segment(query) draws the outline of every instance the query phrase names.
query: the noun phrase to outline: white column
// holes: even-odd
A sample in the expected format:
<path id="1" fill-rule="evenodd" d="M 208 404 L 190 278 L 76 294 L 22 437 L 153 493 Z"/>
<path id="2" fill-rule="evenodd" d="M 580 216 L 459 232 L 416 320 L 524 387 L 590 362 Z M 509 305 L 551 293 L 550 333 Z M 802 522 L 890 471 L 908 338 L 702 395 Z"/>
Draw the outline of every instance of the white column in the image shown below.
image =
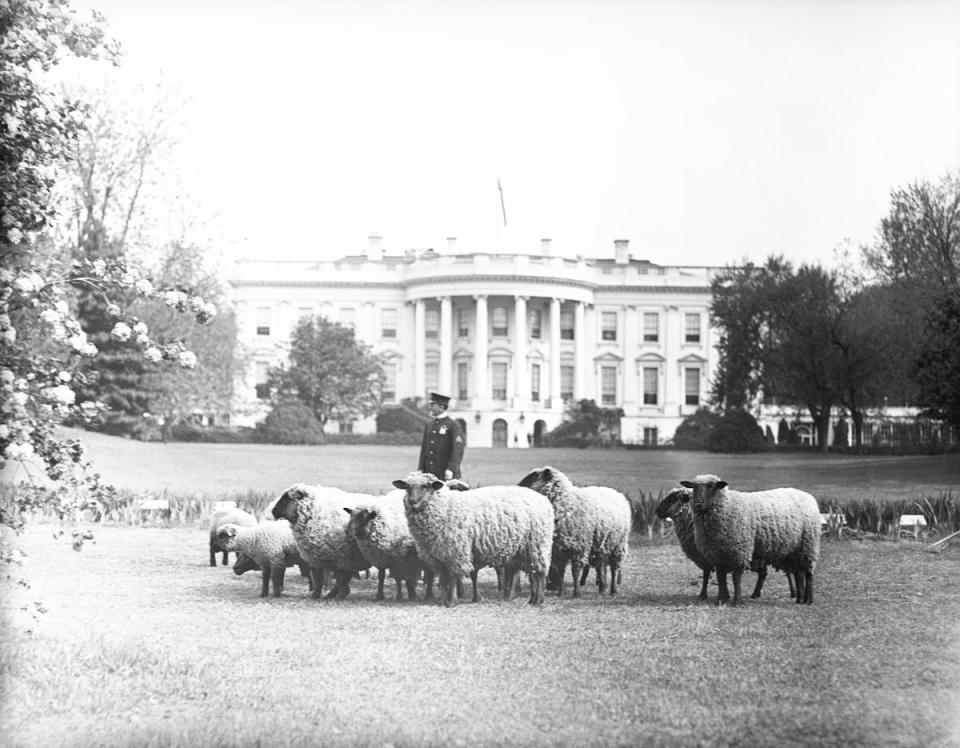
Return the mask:
<path id="1" fill-rule="evenodd" d="M 561 366 L 561 360 L 560 356 L 561 344 L 560 330 L 561 300 L 554 297 L 551 301 L 550 337 L 550 354 L 549 395 L 552 408 L 558 409 L 562 407 L 561 394 L 561 376 L 560 372 Z"/>
<path id="2" fill-rule="evenodd" d="M 629 406 L 632 410 L 639 398 L 639 385 L 637 368 L 635 356 L 639 346 L 639 337 L 638 312 L 636 306 L 626 305 L 622 307 L 623 324 L 622 369 L 622 381 L 621 402 L 625 409 Z"/>
<path id="3" fill-rule="evenodd" d="M 514 406 L 521 408 L 527 407 L 529 388 L 529 379 L 527 371 L 527 297 L 517 296 L 515 300 L 515 328 L 514 335 L 515 339 L 514 352 Z"/>
<path id="4" fill-rule="evenodd" d="M 414 337 L 414 396 L 418 398 L 426 397 L 425 372 L 425 303 L 423 299 L 416 299 L 415 304 Z"/>
<path id="5" fill-rule="evenodd" d="M 451 297 L 445 296 L 440 298 L 440 354 L 439 387 L 442 392 L 453 395 L 452 384 L 452 347 L 453 343 L 452 322 L 452 304 Z"/>
<path id="6" fill-rule="evenodd" d="M 475 296 L 476 303 L 474 358 L 474 389 L 473 400 L 476 408 L 480 409 L 488 402 L 489 396 L 487 385 L 488 329 L 488 321 L 487 298 L 484 294 Z"/>
<path id="7" fill-rule="evenodd" d="M 574 325 L 575 349 L 575 368 L 574 399 L 579 400 L 588 397 L 586 387 L 587 381 L 587 342 L 585 338 L 586 327 L 585 322 L 585 302 L 575 302 L 575 321 Z"/>

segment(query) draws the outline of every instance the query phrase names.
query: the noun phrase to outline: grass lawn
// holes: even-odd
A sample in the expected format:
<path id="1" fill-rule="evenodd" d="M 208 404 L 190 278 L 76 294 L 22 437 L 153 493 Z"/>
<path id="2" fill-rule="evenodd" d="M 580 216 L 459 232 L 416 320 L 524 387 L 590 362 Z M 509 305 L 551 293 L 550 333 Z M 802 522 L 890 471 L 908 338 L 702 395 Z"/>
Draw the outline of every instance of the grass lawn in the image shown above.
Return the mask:
<path id="1" fill-rule="evenodd" d="M 358 580 L 344 602 L 310 600 L 304 579 L 290 569 L 283 599 L 259 599 L 259 572 L 236 577 L 228 567 L 209 568 L 206 527 L 95 526 L 96 540 L 76 554 L 67 539 L 53 540 L 56 524 L 33 522 L 19 540 L 29 563 L 2 568 L 0 746 L 356 746 L 861 745 L 960 746 L 960 541 L 938 554 L 924 552 L 914 540 L 824 540 L 812 607 L 792 604 L 782 575 L 771 573 L 762 598 L 733 609 L 695 603 L 700 573 L 672 541 L 634 535 L 618 598 L 599 598 L 592 584 L 579 601 L 550 595 L 542 609 L 496 599 L 493 572 L 481 571 L 485 600 L 450 610 L 422 603 L 374 602 L 375 580 Z M 680 452 L 468 449 L 464 475 L 473 484 L 514 483 L 533 467 L 551 463 L 581 483 L 604 483 L 631 492 L 665 490 L 699 472 L 716 472 L 739 488 L 793 485 L 811 491 L 822 501 L 835 497 L 914 498 L 960 488 L 958 457 L 868 458 L 810 455 L 722 456 Z M 84 434 L 103 477 L 125 489 L 218 497 L 254 491 L 272 496 L 298 480 L 380 493 L 415 464 L 414 448 L 148 444 Z"/>

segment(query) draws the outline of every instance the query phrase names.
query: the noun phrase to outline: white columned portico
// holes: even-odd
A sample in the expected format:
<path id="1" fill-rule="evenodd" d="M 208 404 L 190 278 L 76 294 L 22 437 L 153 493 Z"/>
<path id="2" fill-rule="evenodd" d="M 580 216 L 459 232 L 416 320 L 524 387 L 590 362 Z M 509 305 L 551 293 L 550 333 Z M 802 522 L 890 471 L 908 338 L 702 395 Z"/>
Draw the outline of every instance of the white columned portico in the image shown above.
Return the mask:
<path id="1" fill-rule="evenodd" d="M 553 409 L 562 409 L 560 365 L 561 333 L 560 329 L 561 303 L 560 298 L 552 298 L 551 303 L 550 334 L 550 380 L 548 396 Z"/>
<path id="2" fill-rule="evenodd" d="M 527 370 L 527 297 L 518 295 L 515 299 L 515 334 L 514 357 L 514 406 L 520 408 L 525 408 L 528 399 L 527 392 L 529 392 Z"/>
<path id="3" fill-rule="evenodd" d="M 579 300 L 575 305 L 575 330 L 574 334 L 575 342 L 575 367 L 574 399 L 579 400 L 586 398 L 587 347 L 585 337 L 585 303 Z"/>
<path id="4" fill-rule="evenodd" d="M 414 323 L 414 397 L 419 398 L 426 397 L 425 370 L 425 300 L 417 299 L 414 303 L 415 308 Z"/>
<path id="5" fill-rule="evenodd" d="M 451 297 L 445 296 L 440 298 L 440 354 L 439 387 L 442 393 L 452 394 L 452 302 Z"/>
<path id="6" fill-rule="evenodd" d="M 474 404 L 478 409 L 485 406 L 488 400 L 487 379 L 488 335 L 488 319 L 487 296 L 478 294 L 475 298 L 476 306 L 476 323 L 474 352 L 475 356 L 474 365 Z"/>

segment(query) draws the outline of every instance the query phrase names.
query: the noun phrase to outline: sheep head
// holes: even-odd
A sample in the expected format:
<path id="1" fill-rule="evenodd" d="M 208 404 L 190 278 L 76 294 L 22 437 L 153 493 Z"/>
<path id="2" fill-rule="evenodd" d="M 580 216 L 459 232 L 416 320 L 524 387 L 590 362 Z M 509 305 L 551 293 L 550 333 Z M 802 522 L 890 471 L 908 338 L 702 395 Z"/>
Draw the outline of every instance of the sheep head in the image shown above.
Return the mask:
<path id="1" fill-rule="evenodd" d="M 717 497 L 728 484 L 715 475 L 706 474 L 697 476 L 691 481 L 681 481 L 681 486 L 692 491 L 691 502 L 694 511 L 702 512 L 714 505 Z"/>
<path id="2" fill-rule="evenodd" d="M 683 504 L 690 501 L 692 494 L 691 489 L 686 487 L 672 489 L 660 502 L 656 508 L 655 512 L 657 517 L 661 519 L 675 518 L 682 508 Z"/>
<path id="3" fill-rule="evenodd" d="M 406 479 L 400 479 L 393 481 L 394 487 L 405 490 L 404 503 L 406 510 L 416 512 L 423 511 L 432 495 L 445 487 L 445 482 L 430 473 L 415 472 L 408 475 Z"/>
<path id="4" fill-rule="evenodd" d="M 545 487 L 552 483 L 554 478 L 553 470 L 549 465 L 536 469 L 527 474 L 517 485 L 529 488 L 542 493 Z"/>
<path id="5" fill-rule="evenodd" d="M 253 559 L 243 554 L 239 554 L 233 566 L 233 570 L 236 575 L 241 575 L 247 571 L 257 570 L 261 567 Z"/>
<path id="6" fill-rule="evenodd" d="M 298 502 L 308 495 L 306 491 L 297 484 L 284 492 L 276 502 L 272 510 L 272 513 L 275 519 L 287 519 L 292 525 L 295 524 L 298 518 Z"/>
<path id="7" fill-rule="evenodd" d="M 365 509 L 367 508 L 353 509 L 345 507 L 344 508 L 351 516 L 349 523 L 349 532 L 353 533 L 356 538 L 363 539 L 369 537 L 369 525 L 377 516 L 377 509 Z"/>
<path id="8" fill-rule="evenodd" d="M 234 550 L 234 545 L 233 541 L 237 534 L 237 525 L 233 524 L 225 524 L 217 531 L 217 541 L 221 548 L 225 550 Z"/>

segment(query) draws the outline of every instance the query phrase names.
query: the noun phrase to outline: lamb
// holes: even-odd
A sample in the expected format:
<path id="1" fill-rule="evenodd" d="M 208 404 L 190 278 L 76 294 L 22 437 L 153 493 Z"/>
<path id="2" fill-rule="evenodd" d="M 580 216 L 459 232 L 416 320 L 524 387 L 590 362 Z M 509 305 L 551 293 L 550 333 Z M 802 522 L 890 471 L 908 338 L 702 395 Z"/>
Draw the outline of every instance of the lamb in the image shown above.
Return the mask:
<path id="1" fill-rule="evenodd" d="M 274 597 L 281 597 L 286 566 L 302 563 L 295 539 L 289 523 L 285 521 L 263 523 L 252 527 L 229 523 L 221 527 L 218 533 L 218 540 L 224 549 L 237 552 L 238 557 L 233 570 L 238 575 L 257 566 L 262 569 L 261 597 L 268 597 L 270 584 L 272 580 Z"/>
<path id="2" fill-rule="evenodd" d="M 408 599 L 417 600 L 416 585 L 423 571 L 427 571 L 427 600 L 433 599 L 433 573 L 426 569 L 418 554 L 405 514 L 402 491 L 394 490 L 381 497 L 371 497 L 370 501 L 357 503 L 353 508 L 344 507 L 351 516 L 347 524 L 347 535 L 357 543 L 360 551 L 370 564 L 378 568 L 378 586 L 375 600 L 384 600 L 384 583 L 386 572 L 390 571 L 396 582 L 396 600 L 401 602 L 403 585 L 406 581 Z"/>
<path id="3" fill-rule="evenodd" d="M 682 487 L 671 490 L 660 502 L 656 508 L 656 515 L 662 520 L 671 519 L 674 525 L 674 530 L 684 554 L 702 570 L 702 582 L 698 600 L 706 600 L 709 580 L 713 568 L 703 557 L 697 549 L 692 511 L 689 502 L 693 492 L 689 489 Z M 759 598 L 767 573 L 765 564 L 753 569 L 759 576 L 751 598 Z M 787 574 L 791 597 L 795 597 L 795 592 L 792 575 Z"/>
<path id="4" fill-rule="evenodd" d="M 442 603 L 449 608 L 457 603 L 456 581 L 468 573 L 474 582 L 474 602 L 479 600 L 476 584 L 477 571 L 484 566 L 504 567 L 503 597 L 506 601 L 512 598 L 516 573 L 521 570 L 529 573 L 531 590 L 529 604 L 543 604 L 545 577 L 549 568 L 554 521 L 554 509 L 546 498 L 529 489 L 517 486 L 486 486 L 464 491 L 452 491 L 437 477 L 428 473 L 414 472 L 392 484 L 405 491 L 404 505 L 409 527 L 421 559 L 439 573 Z"/>
<path id="5" fill-rule="evenodd" d="M 780 488 L 754 492 L 741 492 L 727 488 L 728 484 L 716 475 L 698 475 L 691 481 L 682 481 L 681 485 L 693 491 L 691 501 L 697 550 L 716 571 L 719 585 L 718 605 L 730 601 L 725 574 L 731 573 L 734 585 L 733 606 L 740 601 L 740 583 L 743 571 L 754 566 L 772 564 L 794 577 L 797 603 L 811 604 L 813 600 L 813 576 L 820 549 L 820 512 L 816 499 L 808 493 L 794 488 Z"/>
<path id="6" fill-rule="evenodd" d="M 581 568 L 591 566 L 597 569 L 599 589 L 602 595 L 606 588 L 606 571 L 610 570 L 610 595 L 616 595 L 620 579 L 620 566 L 627 553 L 632 520 L 629 502 L 622 493 L 604 486 L 576 487 L 564 473 L 548 465 L 532 471 L 521 480 L 519 485 L 529 488 L 547 497 L 555 511 L 555 524 L 552 553 L 558 597 L 563 595 L 563 579 L 567 562 L 571 563 L 573 578 L 573 597 L 579 597 Z"/>
<path id="7" fill-rule="evenodd" d="M 220 547 L 217 537 L 218 530 L 224 525 L 229 523 L 247 527 L 256 525 L 257 521 L 255 517 L 247 512 L 237 508 L 227 508 L 214 512 L 209 527 L 209 534 L 210 566 L 216 566 L 216 552 L 223 551 L 222 564 L 227 566 L 228 560 L 228 551 Z"/>
<path id="8" fill-rule="evenodd" d="M 315 486 L 299 483 L 288 488 L 277 500 L 272 511 L 275 518 L 289 521 L 301 555 L 311 568 L 312 597 L 319 598 L 323 589 L 325 569 L 332 569 L 336 584 L 328 595 L 342 601 L 350 592 L 350 580 L 355 572 L 368 568 L 369 564 L 354 541 L 348 538 L 346 528 L 351 515 L 344 507 L 354 508 L 358 503 L 371 499 L 370 495 L 350 493 L 334 487 Z"/>

